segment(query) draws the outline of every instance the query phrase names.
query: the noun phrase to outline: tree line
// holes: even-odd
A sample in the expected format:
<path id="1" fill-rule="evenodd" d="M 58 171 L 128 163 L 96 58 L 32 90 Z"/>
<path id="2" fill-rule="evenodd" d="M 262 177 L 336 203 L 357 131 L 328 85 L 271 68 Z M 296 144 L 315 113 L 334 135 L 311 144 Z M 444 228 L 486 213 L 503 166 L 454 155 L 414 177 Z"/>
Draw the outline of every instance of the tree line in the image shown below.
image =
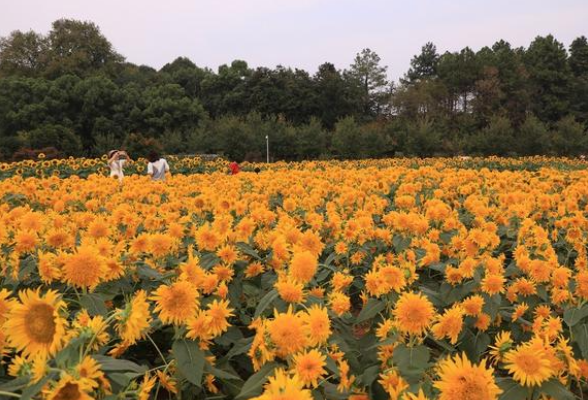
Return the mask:
<path id="1" fill-rule="evenodd" d="M 405 155 L 453 155 L 457 154 L 506 155 L 552 154 L 575 155 L 588 151 L 588 40 L 583 36 L 575 39 L 568 49 L 552 36 L 538 37 L 526 48 L 516 48 L 501 40 L 476 52 L 467 47 L 461 51 L 439 54 L 433 43 L 427 43 L 411 61 L 411 67 L 398 82 L 390 81 L 378 55 L 369 49 L 363 49 L 346 69 L 340 69 L 331 63 L 324 62 L 314 74 L 301 69 L 280 66 L 251 68 L 245 61 L 236 60 L 215 70 L 197 66 L 188 58 L 180 57 L 157 70 L 125 61 L 94 23 L 65 19 L 54 22 L 48 34 L 16 31 L 0 39 L 0 158 L 11 159 L 23 153 L 23 149 L 53 148 L 62 155 L 99 155 L 112 148 L 125 147 L 140 154 L 153 145 L 168 153 L 219 153 L 234 159 L 263 159 L 265 155 L 265 136 L 269 135 L 272 158 L 289 160 L 328 157 L 354 158 Z"/>

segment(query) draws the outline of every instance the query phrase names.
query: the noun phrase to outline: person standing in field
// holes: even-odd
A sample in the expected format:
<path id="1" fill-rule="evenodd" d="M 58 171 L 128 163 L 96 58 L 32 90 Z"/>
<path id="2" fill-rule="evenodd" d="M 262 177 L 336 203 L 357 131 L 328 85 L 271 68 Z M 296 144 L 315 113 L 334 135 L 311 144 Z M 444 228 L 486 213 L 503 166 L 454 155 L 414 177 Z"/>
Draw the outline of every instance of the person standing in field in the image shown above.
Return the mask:
<path id="1" fill-rule="evenodd" d="M 156 151 L 151 151 L 148 157 L 147 174 L 151 176 L 152 180 L 160 180 L 162 181 L 166 179 L 166 173 L 170 172 L 169 166 L 166 160 L 159 155 Z"/>
<path id="2" fill-rule="evenodd" d="M 229 164 L 230 175 L 235 175 L 240 172 L 240 168 L 237 162 L 235 161 L 234 161 Z"/>
<path id="3" fill-rule="evenodd" d="M 117 150 L 112 150 L 107 153 L 108 159 L 107 163 L 110 169 L 110 177 L 117 178 L 121 184 L 124 177 L 124 173 L 123 169 L 126 162 L 130 161 L 130 157 L 128 155 L 125 151 Z"/>

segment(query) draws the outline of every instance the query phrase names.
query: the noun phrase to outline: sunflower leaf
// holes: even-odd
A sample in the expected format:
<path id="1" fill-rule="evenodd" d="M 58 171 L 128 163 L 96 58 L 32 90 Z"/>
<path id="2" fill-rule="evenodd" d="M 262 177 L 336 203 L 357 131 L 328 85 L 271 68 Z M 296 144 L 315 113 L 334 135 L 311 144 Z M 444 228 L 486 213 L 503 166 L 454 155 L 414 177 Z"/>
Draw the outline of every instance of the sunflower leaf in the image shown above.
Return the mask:
<path id="1" fill-rule="evenodd" d="M 201 387 L 203 373 L 205 360 L 204 354 L 196 342 L 183 339 L 179 339 L 174 342 L 172 346 L 172 350 L 176 360 L 178 369 L 187 380 L 198 387 Z"/>
<path id="2" fill-rule="evenodd" d="M 264 364 L 259 371 L 251 376 L 245 383 L 236 399 L 242 399 L 254 397 L 262 392 L 262 388 L 263 384 L 267 381 L 268 377 L 274 370 L 278 365 L 274 362 Z"/>
<path id="3" fill-rule="evenodd" d="M 497 381 L 498 386 L 502 389 L 502 393 L 499 399 L 502 400 L 516 400 L 525 399 L 528 394 L 526 389 L 510 378 L 498 378 Z"/>
<path id="4" fill-rule="evenodd" d="M 263 297 L 259 302 L 254 314 L 255 318 L 259 317 L 272 302 L 277 298 L 279 294 L 278 293 L 275 289 L 273 289 L 270 291 L 265 295 Z"/>
<path id="5" fill-rule="evenodd" d="M 383 301 L 375 299 L 370 298 L 367 303 L 362 309 L 357 318 L 356 323 L 357 324 L 361 323 L 372 318 L 385 309 L 386 305 Z"/>

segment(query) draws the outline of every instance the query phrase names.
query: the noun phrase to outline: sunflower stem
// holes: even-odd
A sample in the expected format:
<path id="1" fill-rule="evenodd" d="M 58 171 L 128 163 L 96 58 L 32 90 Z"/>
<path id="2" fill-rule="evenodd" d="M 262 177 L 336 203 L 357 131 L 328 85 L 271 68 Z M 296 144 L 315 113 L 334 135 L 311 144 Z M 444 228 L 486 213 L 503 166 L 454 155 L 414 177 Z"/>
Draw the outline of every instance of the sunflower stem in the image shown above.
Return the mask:
<path id="1" fill-rule="evenodd" d="M 163 354 L 157 345 L 153 340 L 149 334 L 146 334 L 146 336 L 151 343 L 152 343 L 162 360 L 166 366 L 167 369 L 168 363 Z"/>
<path id="2" fill-rule="evenodd" d="M 20 400 L 21 396 L 21 395 L 15 393 L 3 391 L 0 391 L 0 396 L 4 396 L 8 397 L 19 398 Z"/>

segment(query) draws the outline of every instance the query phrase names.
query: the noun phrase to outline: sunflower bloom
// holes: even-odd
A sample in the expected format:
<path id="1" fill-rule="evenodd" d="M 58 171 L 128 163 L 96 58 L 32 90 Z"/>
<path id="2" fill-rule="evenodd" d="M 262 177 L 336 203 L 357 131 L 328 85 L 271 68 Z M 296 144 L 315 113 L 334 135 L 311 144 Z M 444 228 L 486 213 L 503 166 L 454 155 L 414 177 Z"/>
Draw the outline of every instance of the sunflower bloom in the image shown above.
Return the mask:
<path id="1" fill-rule="evenodd" d="M 538 386 L 552 377 L 554 373 L 549 356 L 543 343 L 538 338 L 531 341 L 520 345 L 515 349 L 509 351 L 505 354 L 504 359 L 505 367 L 509 372 L 513 374 L 513 378 L 523 386 Z"/>
<path id="2" fill-rule="evenodd" d="M 180 325 L 186 323 L 190 318 L 195 316 L 199 306 L 198 299 L 199 295 L 198 291 L 194 285 L 187 281 L 177 281 L 169 286 L 163 285 L 159 286 L 150 299 L 156 302 L 156 306 L 154 311 L 158 312 L 160 320 L 165 324 L 169 324 Z"/>
<path id="3" fill-rule="evenodd" d="M 149 304 L 147 300 L 147 296 L 145 290 L 140 290 L 136 292 L 134 297 L 124 310 L 120 310 L 116 316 L 117 323 L 115 326 L 117 332 L 122 340 L 129 345 L 135 344 L 136 342 L 144 337 L 150 325 L 151 317 L 149 310 Z"/>
<path id="4" fill-rule="evenodd" d="M 294 363 L 294 371 L 302 381 L 306 387 L 316 388 L 318 385 L 318 380 L 322 378 L 326 374 L 326 370 L 324 368 L 326 364 L 326 357 L 314 348 L 313 350 L 306 352 L 297 354 L 293 357 Z"/>
<path id="5" fill-rule="evenodd" d="M 435 315 L 435 311 L 433 305 L 426 297 L 421 294 L 411 293 L 408 292 L 401 295 L 393 312 L 398 330 L 402 333 L 414 335 L 418 336 L 423 335 L 431 324 Z"/>
<path id="6" fill-rule="evenodd" d="M 453 358 L 449 357 L 439 363 L 438 368 L 438 372 L 439 380 L 434 382 L 434 387 L 440 391 L 439 400 L 497 400 L 502 391 L 496 384 L 494 378 L 492 368 L 487 368 L 483 362 L 478 365 L 472 364 L 464 354 L 457 355 Z"/>
<path id="7" fill-rule="evenodd" d="M 296 375 L 290 376 L 282 369 L 277 369 L 274 376 L 269 377 L 268 383 L 264 387 L 264 394 L 251 400 L 274 400 L 278 399 L 285 400 L 312 400 L 313 398 L 310 390 L 304 388 L 304 384 L 300 378 Z"/>
<path id="8" fill-rule="evenodd" d="M 66 305 L 60 298 L 57 292 L 50 290 L 42 297 L 39 290 L 27 290 L 19 292 L 19 301 L 13 303 L 4 326 L 8 342 L 25 356 L 42 356 L 46 358 L 54 354 L 63 347 L 67 325 L 67 321 L 60 316 L 61 312 L 65 311 Z"/>
<path id="9" fill-rule="evenodd" d="M 276 311 L 274 319 L 268 323 L 268 331 L 271 339 L 277 348 L 277 354 L 281 356 L 285 356 L 302 350 L 308 343 L 307 331 L 302 318 L 299 314 L 293 313 L 291 307 L 287 312 L 281 314 Z"/>

